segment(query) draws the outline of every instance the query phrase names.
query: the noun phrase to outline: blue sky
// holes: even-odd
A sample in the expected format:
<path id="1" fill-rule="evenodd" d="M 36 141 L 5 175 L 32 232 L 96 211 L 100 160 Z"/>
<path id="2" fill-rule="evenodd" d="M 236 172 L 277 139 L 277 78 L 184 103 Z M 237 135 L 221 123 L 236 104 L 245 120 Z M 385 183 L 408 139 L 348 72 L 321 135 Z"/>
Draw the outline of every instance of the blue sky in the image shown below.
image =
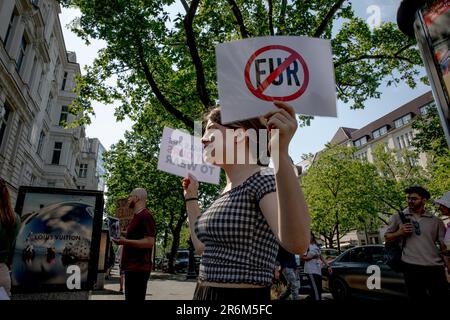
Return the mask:
<path id="1" fill-rule="evenodd" d="M 380 99 L 371 99 L 366 101 L 364 110 L 350 110 L 350 106 L 338 101 L 337 107 L 338 117 L 334 118 L 316 117 L 309 127 L 299 128 L 291 143 L 290 150 L 290 155 L 296 162 L 300 160 L 302 154 L 321 150 L 325 144 L 331 139 L 339 127 L 346 127 L 359 128 L 371 122 L 430 90 L 428 86 L 419 83 L 415 89 L 411 89 L 405 84 L 388 87 L 382 86 L 379 90 L 382 94 Z M 97 137 L 107 149 L 124 136 L 124 132 L 131 129 L 132 123 L 129 119 L 121 122 L 115 120 L 113 107 L 94 103 L 94 109 L 97 115 L 92 118 L 92 124 L 87 127 L 86 132 L 89 137 Z M 78 61 L 82 68 L 86 65 L 90 65 L 95 58 L 99 49 L 104 47 L 105 43 L 93 40 L 91 46 L 86 46 L 83 41 L 69 31 L 66 26 L 78 13 L 74 10 L 62 9 L 61 19 L 67 50 L 76 52 Z M 400 0 L 353 0 L 353 4 L 356 14 L 367 20 L 372 13 L 366 11 L 374 6 L 380 9 L 381 21 L 388 21 L 395 22 L 396 13 Z M 174 11 L 182 9 L 179 5 L 174 7 Z"/>

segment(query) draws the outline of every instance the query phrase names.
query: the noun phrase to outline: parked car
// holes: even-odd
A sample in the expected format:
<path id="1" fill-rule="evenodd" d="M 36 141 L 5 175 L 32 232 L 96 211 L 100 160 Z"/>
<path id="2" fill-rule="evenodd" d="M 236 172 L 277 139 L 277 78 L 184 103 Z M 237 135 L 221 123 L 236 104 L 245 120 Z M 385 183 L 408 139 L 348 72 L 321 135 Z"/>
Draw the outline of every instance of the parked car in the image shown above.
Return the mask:
<path id="1" fill-rule="evenodd" d="M 323 282 L 323 287 L 325 291 L 330 291 L 335 300 L 343 300 L 348 299 L 353 296 L 363 296 L 367 298 L 382 299 L 391 298 L 406 298 L 407 296 L 403 274 L 394 271 L 384 263 L 384 245 L 366 245 L 352 248 L 345 251 L 329 264 L 329 268 L 322 268 Z M 369 289 L 367 285 L 367 279 L 374 273 L 367 268 L 372 265 L 376 265 L 380 268 L 381 276 L 381 289 Z"/>
<path id="2" fill-rule="evenodd" d="M 183 273 L 188 271 L 189 257 L 189 250 L 187 249 L 179 249 L 175 257 L 174 267 L 176 272 L 178 272 Z"/>
<path id="3" fill-rule="evenodd" d="M 332 261 L 339 256 L 339 252 L 337 249 L 329 248 L 321 248 L 321 254 L 322 256 L 328 263 Z"/>
<path id="4" fill-rule="evenodd" d="M 188 272 L 189 264 L 189 250 L 187 249 L 178 249 L 178 250 L 175 257 L 174 266 L 175 272 L 180 273 L 186 273 Z M 168 260 L 170 253 L 168 253 L 161 264 L 161 269 L 164 273 L 168 271 Z M 201 259 L 201 257 L 197 255 L 194 255 L 195 263 L 195 267 L 196 273 L 198 273 Z"/>

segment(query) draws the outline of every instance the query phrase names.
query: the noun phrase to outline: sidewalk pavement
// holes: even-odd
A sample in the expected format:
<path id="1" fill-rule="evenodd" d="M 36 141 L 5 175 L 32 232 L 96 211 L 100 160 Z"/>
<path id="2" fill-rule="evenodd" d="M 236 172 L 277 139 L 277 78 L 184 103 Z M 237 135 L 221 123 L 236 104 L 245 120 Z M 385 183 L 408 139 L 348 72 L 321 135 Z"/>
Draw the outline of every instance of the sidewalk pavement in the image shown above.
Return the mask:
<path id="1" fill-rule="evenodd" d="M 146 300 L 192 300 L 192 299 L 196 285 L 196 280 L 186 280 L 186 274 L 169 274 L 156 271 L 152 271 L 147 288 Z M 125 300 L 125 295 L 119 292 L 119 271 L 116 265 L 112 270 L 109 279 L 105 281 L 104 290 L 91 291 L 90 300 Z M 322 300 L 328 300 L 332 299 L 331 294 L 327 293 L 322 293 Z M 301 295 L 301 299 L 305 299 L 307 295 Z"/>
<path id="2" fill-rule="evenodd" d="M 179 274 L 175 275 L 154 271 L 152 271 L 147 288 L 146 300 L 192 300 L 196 284 L 196 280 L 186 280 L 186 274 Z M 92 291 L 90 298 L 90 300 L 125 300 L 124 294 L 119 293 L 119 279 L 118 269 L 114 268 L 111 273 L 111 275 L 108 280 L 105 280 L 104 290 Z"/>

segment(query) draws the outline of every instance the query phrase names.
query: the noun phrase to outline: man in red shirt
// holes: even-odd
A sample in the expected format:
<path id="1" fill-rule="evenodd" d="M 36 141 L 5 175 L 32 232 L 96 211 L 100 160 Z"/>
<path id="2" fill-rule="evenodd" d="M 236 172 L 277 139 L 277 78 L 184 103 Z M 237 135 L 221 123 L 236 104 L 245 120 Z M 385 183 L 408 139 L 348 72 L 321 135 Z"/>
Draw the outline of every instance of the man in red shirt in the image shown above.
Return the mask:
<path id="1" fill-rule="evenodd" d="M 126 238 L 112 239 L 116 244 L 123 245 L 121 268 L 125 273 L 125 294 L 126 300 L 145 300 L 147 285 L 150 275 L 152 264 L 151 262 L 152 248 L 155 242 L 156 229 L 155 228 L 155 221 L 151 213 L 146 207 L 147 193 L 145 189 L 141 188 L 137 188 L 132 191 L 128 199 L 129 206 L 134 212 L 134 216 L 127 229 Z"/>

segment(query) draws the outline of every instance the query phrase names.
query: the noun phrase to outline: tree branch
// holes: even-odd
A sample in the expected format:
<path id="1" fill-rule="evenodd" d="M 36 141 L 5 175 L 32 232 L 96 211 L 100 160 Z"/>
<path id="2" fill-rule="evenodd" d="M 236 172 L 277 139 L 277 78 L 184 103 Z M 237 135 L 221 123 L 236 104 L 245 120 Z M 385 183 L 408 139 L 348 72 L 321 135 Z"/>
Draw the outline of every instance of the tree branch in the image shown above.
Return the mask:
<path id="1" fill-rule="evenodd" d="M 248 38 L 249 36 L 244 23 L 241 12 L 236 3 L 234 0 L 227 0 L 229 4 L 236 19 L 237 24 L 239 25 L 241 36 L 243 38 Z"/>
<path id="2" fill-rule="evenodd" d="M 273 4 L 272 0 L 268 0 L 268 13 L 269 25 L 270 35 L 273 36 L 274 36 L 273 20 Z"/>
<path id="3" fill-rule="evenodd" d="M 319 37 L 322 35 L 326 28 L 328 24 L 332 21 L 334 16 L 336 13 L 340 8 L 345 1 L 346 0 L 337 0 L 335 4 L 331 7 L 330 11 L 328 12 L 315 32 L 313 36 L 314 37 Z"/>
<path id="4" fill-rule="evenodd" d="M 398 50 L 394 55 L 394 56 L 398 56 L 398 55 L 412 46 L 416 44 L 412 42 L 408 44 Z"/>
<path id="5" fill-rule="evenodd" d="M 196 71 L 196 85 L 197 91 L 204 106 L 205 110 L 213 104 L 209 98 L 208 92 L 206 87 L 206 83 L 203 66 L 201 59 L 200 59 L 196 44 L 195 37 L 193 29 L 193 22 L 200 0 L 193 0 L 190 7 L 188 12 L 185 17 L 183 21 L 187 39 L 187 43 Z"/>
<path id="6" fill-rule="evenodd" d="M 194 122 L 183 114 L 183 113 L 175 108 L 165 97 L 160 90 L 154 79 L 149 67 L 146 61 L 142 44 L 140 40 L 136 36 L 135 40 L 138 53 L 138 58 L 145 75 L 146 79 L 155 95 L 164 108 L 177 119 L 184 123 L 188 128 L 194 128 Z"/>
<path id="7" fill-rule="evenodd" d="M 336 62 L 334 65 L 336 69 L 337 68 L 345 64 L 354 62 L 366 59 L 397 59 L 409 62 L 409 63 L 414 65 L 415 63 L 408 58 L 400 56 L 399 57 L 400 53 L 401 53 L 409 48 L 415 44 L 413 43 L 409 43 L 403 47 L 398 50 L 397 52 L 392 55 L 363 55 L 359 57 L 348 59 L 340 62 Z"/>
<path id="8" fill-rule="evenodd" d="M 379 220 L 380 220 L 386 225 L 390 224 L 387 222 L 389 221 L 387 221 L 379 216 L 377 216 Z"/>
<path id="9" fill-rule="evenodd" d="M 385 203 L 388 206 L 396 211 L 399 211 L 399 209 L 384 199 L 384 197 L 378 197 L 378 199 Z"/>
<path id="10" fill-rule="evenodd" d="M 187 0 L 180 0 L 187 14 L 189 11 L 189 6 L 187 2 L 185 1 Z"/>
<path id="11" fill-rule="evenodd" d="M 280 31 L 285 29 L 285 19 L 287 4 L 287 0 L 282 0 L 281 4 L 280 15 L 280 25 L 278 29 L 278 34 L 281 35 L 284 33 Z"/>

